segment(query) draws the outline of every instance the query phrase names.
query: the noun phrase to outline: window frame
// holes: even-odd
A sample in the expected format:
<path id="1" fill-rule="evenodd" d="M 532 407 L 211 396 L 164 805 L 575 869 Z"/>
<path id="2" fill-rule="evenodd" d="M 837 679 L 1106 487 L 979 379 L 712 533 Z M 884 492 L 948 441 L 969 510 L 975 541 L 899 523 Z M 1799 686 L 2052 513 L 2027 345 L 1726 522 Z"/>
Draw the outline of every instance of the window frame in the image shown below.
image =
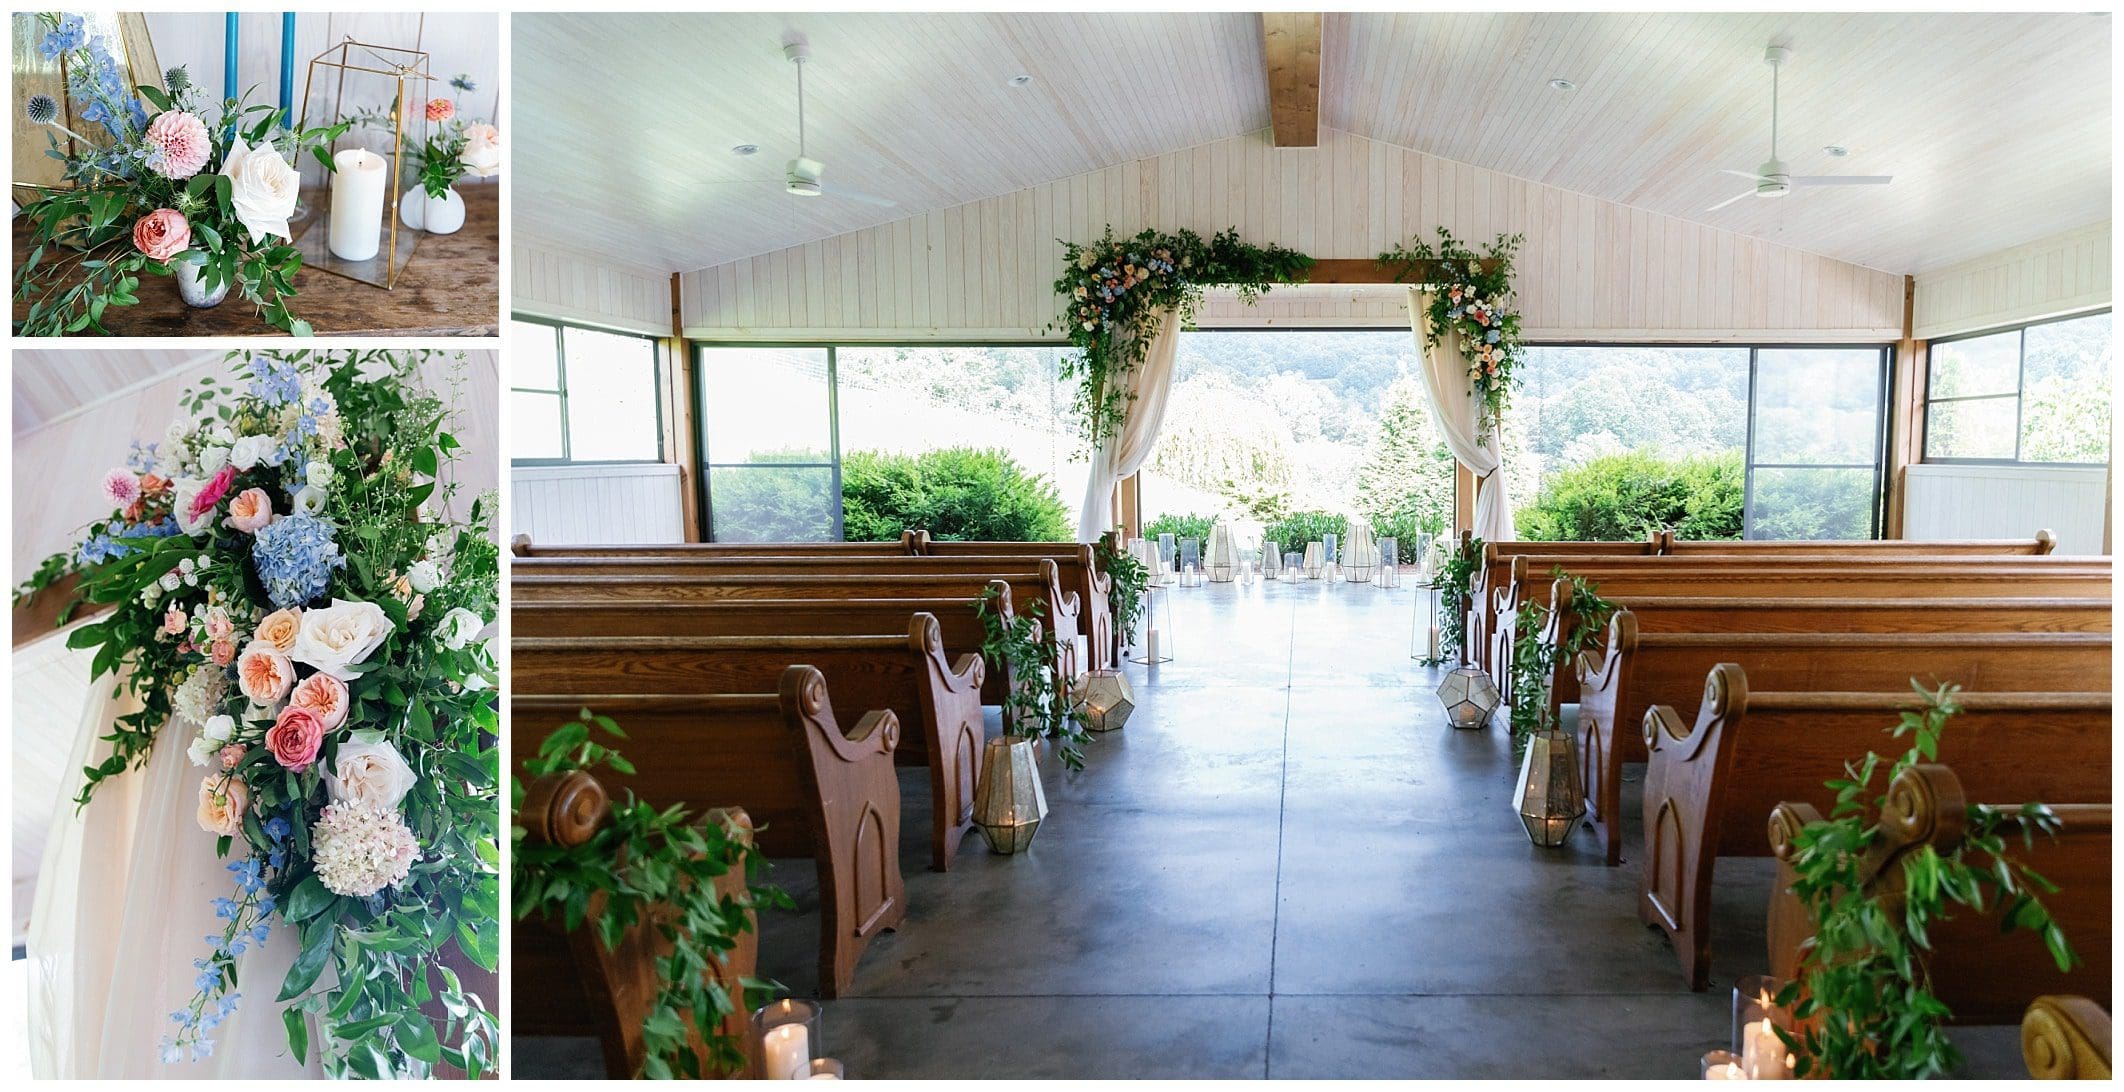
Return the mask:
<path id="1" fill-rule="evenodd" d="M 1743 460 L 1744 477 L 1742 542 L 1753 540 L 1756 470 L 1872 470 L 1872 483 L 1867 540 L 1880 540 L 1885 524 L 1887 503 L 1886 462 L 1890 444 L 1892 381 L 1896 346 L 1889 344 L 1858 342 L 1853 343 L 1749 344 L 1747 415 Z M 1873 350 L 1877 352 L 1876 411 L 1872 463 L 1760 463 L 1756 461 L 1757 390 L 1760 355 L 1762 351 L 1844 351 Z"/>
<path id="2" fill-rule="evenodd" d="M 692 366 L 691 393 L 698 436 L 694 459 L 698 472 L 694 474 L 698 541 L 707 542 L 723 541 L 715 537 L 712 481 L 715 469 L 771 468 L 829 470 L 832 505 L 832 538 L 825 541 L 845 541 L 845 524 L 841 490 L 842 476 L 836 343 L 813 341 L 691 341 L 688 346 Z M 711 418 L 707 396 L 707 371 L 704 356 L 708 350 L 773 349 L 822 350 L 826 358 L 826 372 L 829 463 L 724 463 L 709 461 Z"/>
<path id="3" fill-rule="evenodd" d="M 2110 462 L 2087 462 L 2028 460 L 2021 458 L 2024 439 L 2026 384 L 2026 334 L 2033 328 L 2111 314 L 2113 308 L 2104 307 L 2084 311 L 1983 329 L 1932 339 L 1926 343 L 1924 379 L 1918 450 L 1920 464 L 1975 466 L 2097 468 L 2108 467 Z M 2003 400 L 2013 398 L 2015 409 L 2014 458 L 1934 456 L 1929 450 L 1934 405 L 1952 403 Z M 1932 397 L 1934 354 L 1940 346 L 2006 334 L 2017 334 L 2016 388 L 2009 393 Z"/>
<path id="4" fill-rule="evenodd" d="M 558 398 L 562 457 L 558 458 L 519 458 L 511 454 L 511 467 L 626 466 L 662 465 L 669 460 L 664 427 L 664 350 L 661 338 L 632 331 L 535 315 L 511 313 L 511 322 L 548 327 L 553 330 L 558 389 L 515 386 L 513 382 L 506 392 L 554 396 Z M 651 388 L 653 399 L 652 417 L 656 434 L 656 457 L 641 459 L 574 459 L 571 454 L 570 397 L 568 392 L 566 334 L 569 329 L 640 339 L 649 343 L 651 348 Z M 512 353 L 522 348 L 512 345 Z"/>

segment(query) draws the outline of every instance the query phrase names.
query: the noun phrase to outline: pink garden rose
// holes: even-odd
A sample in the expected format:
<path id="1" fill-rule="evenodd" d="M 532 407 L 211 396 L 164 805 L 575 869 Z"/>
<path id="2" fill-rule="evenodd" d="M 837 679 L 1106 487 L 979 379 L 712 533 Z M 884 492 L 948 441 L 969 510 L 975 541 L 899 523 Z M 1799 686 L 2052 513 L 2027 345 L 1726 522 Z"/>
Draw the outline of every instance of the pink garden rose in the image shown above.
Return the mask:
<path id="1" fill-rule="evenodd" d="M 283 710 L 265 736 L 265 745 L 276 761 L 285 768 L 299 773 L 309 768 L 318 756 L 326 728 L 322 721 L 311 711 L 291 705 Z"/>
<path id="2" fill-rule="evenodd" d="M 261 488 L 253 487 L 243 491 L 230 500 L 228 508 L 229 515 L 224 521 L 225 525 L 238 531 L 254 534 L 274 521 L 275 515 L 269 495 Z"/>
<path id="3" fill-rule="evenodd" d="M 218 753 L 218 759 L 223 769 L 232 770 L 240 763 L 246 749 L 242 745 L 231 743 L 223 746 Z"/>
<path id="4" fill-rule="evenodd" d="M 244 815 L 249 805 L 249 792 L 247 784 L 241 779 L 231 774 L 207 777 L 201 784 L 196 818 L 201 828 L 212 834 L 233 837 L 242 833 Z"/>
<path id="5" fill-rule="evenodd" d="M 239 685 L 245 696 L 258 705 L 270 706 L 288 694 L 295 681 L 295 669 L 288 656 L 269 643 L 255 641 L 243 650 L 237 661 Z"/>
<path id="6" fill-rule="evenodd" d="M 215 607 L 210 609 L 204 625 L 205 634 L 211 640 L 217 641 L 233 639 L 235 626 L 221 607 Z"/>
<path id="7" fill-rule="evenodd" d="M 126 468 L 114 468 L 105 475 L 102 485 L 106 498 L 119 508 L 128 508 L 140 498 L 139 480 Z"/>
<path id="8" fill-rule="evenodd" d="M 223 639 L 212 641 L 210 647 L 210 657 L 213 663 L 219 666 L 226 666 L 234 659 L 236 652 L 236 646 L 232 640 Z"/>
<path id="9" fill-rule="evenodd" d="M 183 215 L 174 209 L 165 208 L 156 210 L 137 220 L 133 229 L 133 240 L 137 249 L 152 260 L 165 261 L 184 251 L 190 243 L 191 235 L 189 223 Z"/>
<path id="10" fill-rule="evenodd" d="M 326 729 L 337 729 L 347 718 L 349 697 L 346 685 L 336 677 L 320 672 L 305 679 L 294 688 L 289 698 L 289 707 L 305 709 L 318 717 Z"/>
<path id="11" fill-rule="evenodd" d="M 455 113 L 454 101 L 445 98 L 430 99 L 426 106 L 426 118 L 431 122 L 441 122 L 446 121 L 453 117 Z"/>
<path id="12" fill-rule="evenodd" d="M 188 513 L 192 521 L 196 522 L 211 511 L 227 493 L 237 475 L 234 466 L 225 466 L 203 485 L 192 500 Z"/>
<path id="13" fill-rule="evenodd" d="M 206 164 L 211 151 L 211 141 L 206 127 L 198 116 L 183 111 L 163 111 L 150 121 L 145 134 L 146 142 L 161 152 L 161 160 L 153 168 L 164 177 L 172 179 L 185 179 L 197 174 Z"/>

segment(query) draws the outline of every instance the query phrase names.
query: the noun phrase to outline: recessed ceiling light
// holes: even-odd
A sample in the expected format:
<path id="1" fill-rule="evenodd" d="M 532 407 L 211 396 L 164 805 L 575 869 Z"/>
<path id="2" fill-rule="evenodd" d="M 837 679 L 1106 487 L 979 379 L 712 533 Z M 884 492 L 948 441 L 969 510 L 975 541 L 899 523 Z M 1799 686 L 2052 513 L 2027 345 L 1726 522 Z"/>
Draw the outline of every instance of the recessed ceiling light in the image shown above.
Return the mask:
<path id="1" fill-rule="evenodd" d="M 1560 78 L 1555 78 L 1548 81 L 1548 85 L 1554 90 L 1566 92 L 1576 90 L 1577 84 L 1571 80 Z"/>
<path id="2" fill-rule="evenodd" d="M 758 146 L 754 144 L 741 144 L 735 146 L 731 149 L 732 153 L 739 156 L 748 156 L 756 154 L 759 150 Z"/>
<path id="3" fill-rule="evenodd" d="M 1023 87 L 1028 85 L 1032 82 L 1033 78 L 1030 74 L 1019 74 L 1009 78 L 1008 83 L 1011 87 Z"/>
<path id="4" fill-rule="evenodd" d="M 1823 148 L 1824 153 L 1830 156 L 1840 158 L 1849 155 L 1849 149 L 1841 145 L 1833 145 L 1828 145 Z"/>

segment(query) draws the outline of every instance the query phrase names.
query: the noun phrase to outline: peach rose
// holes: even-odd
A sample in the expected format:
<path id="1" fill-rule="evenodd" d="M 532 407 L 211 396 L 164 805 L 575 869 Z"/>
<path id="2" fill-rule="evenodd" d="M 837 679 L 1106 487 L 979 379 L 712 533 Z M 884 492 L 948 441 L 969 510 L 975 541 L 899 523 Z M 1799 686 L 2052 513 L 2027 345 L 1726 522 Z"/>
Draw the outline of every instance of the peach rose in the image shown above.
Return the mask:
<path id="1" fill-rule="evenodd" d="M 282 710 L 272 727 L 265 734 L 265 745 L 276 761 L 284 767 L 298 773 L 308 769 L 318 756 L 325 730 L 323 722 L 310 710 L 291 706 Z"/>
<path id="2" fill-rule="evenodd" d="M 186 250 L 190 242 L 190 227 L 185 217 L 176 210 L 166 208 L 153 211 L 135 222 L 132 235 L 136 248 L 149 258 L 158 261 L 165 261 Z"/>
<path id="3" fill-rule="evenodd" d="M 320 672 L 305 679 L 294 688 L 289 698 L 289 707 L 304 709 L 316 715 L 327 729 L 334 729 L 344 723 L 348 713 L 349 699 L 347 686 L 334 676 Z"/>
<path id="4" fill-rule="evenodd" d="M 210 659 L 218 666 L 226 666 L 234 659 L 236 652 L 235 642 L 228 639 L 214 640 L 210 646 Z"/>
<path id="5" fill-rule="evenodd" d="M 287 695 L 295 680 L 295 669 L 288 656 L 272 645 L 262 641 L 255 641 L 243 650 L 237 661 L 240 688 L 246 697 L 260 705 L 272 705 Z"/>
<path id="6" fill-rule="evenodd" d="M 262 619 L 254 632 L 254 639 L 284 653 L 290 652 L 295 646 L 300 629 L 301 609 L 292 607 L 278 610 Z"/>
<path id="7" fill-rule="evenodd" d="M 249 802 L 249 788 L 243 780 L 232 775 L 209 776 L 201 782 L 196 818 L 201 828 L 209 833 L 232 837 L 241 834 L 243 827 L 243 818 Z"/>
<path id="8" fill-rule="evenodd" d="M 227 527 L 246 533 L 254 534 L 274 521 L 275 515 L 270 498 L 262 488 L 252 487 L 241 492 L 228 503 L 228 515 L 223 522 Z"/>

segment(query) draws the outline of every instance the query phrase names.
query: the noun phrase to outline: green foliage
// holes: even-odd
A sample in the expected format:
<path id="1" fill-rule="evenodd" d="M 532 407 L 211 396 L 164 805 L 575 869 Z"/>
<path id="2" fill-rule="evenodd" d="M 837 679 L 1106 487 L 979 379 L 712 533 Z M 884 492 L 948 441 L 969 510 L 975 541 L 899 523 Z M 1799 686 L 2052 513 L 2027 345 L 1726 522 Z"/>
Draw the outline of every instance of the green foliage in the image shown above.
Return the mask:
<path id="1" fill-rule="evenodd" d="M 1931 927 L 1957 906 L 1998 920 L 2002 931 L 2024 929 L 2041 934 L 2057 968 L 2068 971 L 2078 960 L 2038 896 L 2056 887 L 2006 855 L 2008 834 L 2017 833 L 2028 848 L 2038 832 L 2055 835 L 2059 822 L 2049 807 L 2035 802 L 2008 809 L 1971 805 L 1964 839 L 1944 854 L 1927 843 L 1902 856 L 1901 898 L 1863 890 L 1861 867 L 1882 838 L 1879 819 L 1888 797 L 1872 788 L 1884 760 L 1871 751 L 1861 761 L 1845 764 L 1846 777 L 1825 783 L 1838 794 L 1830 818 L 1807 824 L 1794 838 L 1790 863 L 1796 879 L 1791 887 L 1811 919 L 1813 939 L 1803 948 L 1800 976 L 1776 998 L 1803 1022 L 1803 1034 L 1780 1033 L 1797 1056 L 1796 1073 L 1846 1079 L 1920 1079 L 1946 1075 L 1959 1065 L 1959 1055 L 1942 1028 L 1951 1012 L 1930 990 Z M 1929 690 L 1913 682 L 1922 703 L 1902 715 L 1892 734 L 1912 737 L 1912 747 L 1887 771 L 1886 784 L 1918 762 L 1936 760 L 1940 735 L 1959 707 L 1951 684 Z"/>
<path id="2" fill-rule="evenodd" d="M 1599 456 L 1578 467 L 1551 474 L 1533 503 L 1521 508 L 1515 517 L 1521 539 L 1549 541 L 1636 541 L 1668 527 L 1687 539 L 1733 539 L 1741 537 L 1744 479 L 1739 450 L 1713 456 L 1686 456 L 1670 460 L 1646 449 L 1631 452 Z"/>
<path id="3" fill-rule="evenodd" d="M 1063 378 L 1080 382 L 1072 409 L 1084 424 L 1084 441 L 1093 448 L 1117 431 L 1129 409 L 1128 375 L 1142 362 L 1149 343 L 1157 335 L 1160 311 L 1173 309 L 1173 321 L 1188 325 L 1207 285 L 1231 287 L 1247 302 L 1276 283 L 1286 283 L 1312 266 L 1313 259 L 1286 247 L 1257 247 L 1241 240 L 1233 228 L 1206 240 L 1189 230 L 1169 234 L 1147 229 L 1130 238 L 1116 239 L 1110 225 L 1097 243 L 1063 243 L 1066 265 L 1053 290 L 1066 301 L 1066 313 L 1049 329 L 1060 328 L 1082 355 L 1064 360 Z"/>
<path id="4" fill-rule="evenodd" d="M 1464 652 L 1466 612 L 1468 608 L 1473 578 L 1480 569 L 1485 545 L 1482 539 L 1471 537 L 1465 545 L 1449 549 L 1444 562 L 1437 571 L 1435 581 L 1440 589 L 1438 601 L 1443 615 L 1438 621 L 1440 637 L 1438 658 L 1420 660 L 1426 666 L 1438 666 L 1460 657 Z"/>
<path id="5" fill-rule="evenodd" d="M 712 519 L 717 542 L 804 542 L 831 540 L 833 507 L 830 470 L 817 466 L 787 466 L 780 463 L 823 463 L 831 460 L 825 452 L 794 449 L 756 454 L 761 461 L 742 467 L 721 467 L 710 471 Z M 898 530 L 889 537 L 898 539 Z"/>
<path id="6" fill-rule="evenodd" d="M 926 529 L 936 541 L 1066 541 L 1074 538 L 1072 520 L 1054 485 L 1044 475 L 1028 474 L 1004 451 L 967 448 L 948 448 L 911 455 L 856 451 L 844 457 L 842 471 L 844 537 L 850 541 L 886 541 L 898 539 L 904 529 Z"/>
<path id="7" fill-rule="evenodd" d="M 1005 622 L 997 603 L 1002 591 L 992 588 L 984 592 L 976 610 L 984 628 L 983 655 L 996 670 L 1006 670 L 1015 683 L 1003 705 L 1005 729 L 1014 736 L 1052 739 L 1065 766 L 1076 771 L 1084 766 L 1082 748 L 1091 738 L 1083 713 L 1071 705 L 1058 682 L 1060 671 L 1060 649 L 1052 633 L 1044 632 L 1038 622 L 1042 605 L 1032 602 Z"/>
<path id="8" fill-rule="evenodd" d="M 1145 595 L 1150 579 L 1149 569 L 1130 553 L 1113 545 L 1118 535 L 1109 535 L 1101 538 L 1095 546 L 1096 563 L 1109 577 L 1109 604 L 1116 633 L 1126 642 L 1131 642 L 1141 619 Z"/>
<path id="9" fill-rule="evenodd" d="M 1441 532 L 1451 519 L 1455 485 L 1455 461 L 1432 423 L 1427 395 L 1413 378 L 1403 376 L 1390 389 L 1377 432 L 1356 475 L 1357 507 L 1378 529 L 1387 521 L 1433 533 Z"/>
<path id="10" fill-rule="evenodd" d="M 1524 236 L 1500 234 L 1483 254 L 1477 254 L 1454 238 L 1444 227 L 1437 228 L 1437 245 L 1419 239 L 1378 255 L 1381 263 L 1397 267 L 1396 281 L 1406 281 L 1421 268 L 1432 282 L 1424 319 L 1425 344 L 1436 347 L 1449 336 L 1457 337 L 1466 359 L 1467 377 L 1482 409 L 1478 441 L 1483 444 L 1504 417 L 1517 382 L 1516 369 L 1521 361 L 1520 316 L 1513 308 L 1512 264 Z"/>
<path id="11" fill-rule="evenodd" d="M 1552 569 L 1551 578 L 1568 578 L 1572 589 L 1568 606 L 1573 622 L 1560 647 L 1540 639 L 1551 618 L 1547 602 L 1532 601 L 1517 611 L 1513 655 L 1510 666 L 1513 701 L 1510 718 L 1515 757 L 1521 755 L 1531 736 L 1558 727 L 1550 714 L 1548 689 L 1558 663 L 1570 663 L 1602 637 L 1617 607 L 1597 594 L 1597 586 L 1578 576 L 1570 576 L 1559 566 Z"/>
<path id="12" fill-rule="evenodd" d="M 1754 519 L 1749 536 L 1757 539 L 1808 540 L 1863 539 L 1871 536 L 1875 497 L 1873 471 L 1864 469 L 1819 468 L 1757 469 L 1753 486 Z"/>
<path id="13" fill-rule="evenodd" d="M 1273 541 L 1279 543 L 1286 552 L 1303 552 L 1306 545 L 1314 541 L 1322 541 L 1327 534 L 1335 534 L 1339 541 L 1347 541 L 1348 521 L 1344 515 L 1318 511 L 1295 512 L 1278 523 L 1265 527 L 1262 536 L 1264 542 Z"/>
<path id="14" fill-rule="evenodd" d="M 1162 534 L 1172 533 L 1176 539 L 1196 539 L 1206 544 L 1216 517 L 1188 514 L 1166 513 L 1144 525 L 1142 537 L 1149 540 L 1155 540 Z"/>
<path id="15" fill-rule="evenodd" d="M 745 1063 L 744 1043 L 721 1030 L 725 1017 L 763 1005 L 778 985 L 752 977 L 740 982 L 741 997 L 734 997 L 709 971 L 725 964 L 758 908 L 793 906 L 786 893 L 756 883 L 767 863 L 730 818 L 691 817 L 682 803 L 659 811 L 628 793 L 612 804 L 610 820 L 582 845 L 564 846 L 528 840 L 523 825 L 512 825 L 511 889 L 516 920 L 551 919 L 571 933 L 583 927 L 592 902 L 602 896 L 603 908 L 591 924 L 606 950 L 616 950 L 629 931 L 644 922 L 669 942 L 670 952 L 655 960 L 657 992 L 642 1026 L 646 1056 L 640 1078 L 696 1078 L 738 1072 Z M 577 720 L 558 727 L 522 765 L 533 778 L 606 768 L 619 775 L 633 775 L 635 767 L 617 751 L 593 738 L 592 727 L 620 740 L 627 737 L 613 720 L 584 709 Z M 737 898 L 718 893 L 716 880 L 734 871 L 748 878 L 747 890 Z M 512 776 L 512 810 L 521 809 L 525 793 L 523 783 Z M 706 1062 L 690 1045 L 694 1034 L 707 1046 Z"/>

